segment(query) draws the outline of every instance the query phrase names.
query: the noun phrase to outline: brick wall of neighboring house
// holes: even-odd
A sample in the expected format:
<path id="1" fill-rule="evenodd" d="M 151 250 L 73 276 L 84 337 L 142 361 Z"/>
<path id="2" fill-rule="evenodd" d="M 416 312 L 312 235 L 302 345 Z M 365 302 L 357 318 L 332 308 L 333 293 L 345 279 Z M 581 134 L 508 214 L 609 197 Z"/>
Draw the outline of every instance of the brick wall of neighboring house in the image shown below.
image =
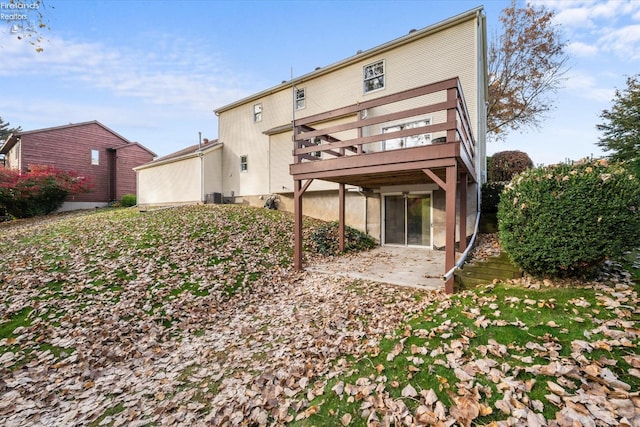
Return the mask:
<path id="1" fill-rule="evenodd" d="M 73 171 L 92 180 L 94 189 L 91 193 L 70 196 L 67 201 L 78 202 L 107 202 L 119 199 L 123 194 L 136 192 L 136 175 L 132 168 L 151 161 L 155 155 L 139 144 L 130 142 L 97 122 L 77 124 L 20 133 L 21 143 L 22 170 L 27 171 L 30 164 L 50 165 L 59 169 Z M 98 152 L 97 164 L 92 164 L 92 149 Z"/>

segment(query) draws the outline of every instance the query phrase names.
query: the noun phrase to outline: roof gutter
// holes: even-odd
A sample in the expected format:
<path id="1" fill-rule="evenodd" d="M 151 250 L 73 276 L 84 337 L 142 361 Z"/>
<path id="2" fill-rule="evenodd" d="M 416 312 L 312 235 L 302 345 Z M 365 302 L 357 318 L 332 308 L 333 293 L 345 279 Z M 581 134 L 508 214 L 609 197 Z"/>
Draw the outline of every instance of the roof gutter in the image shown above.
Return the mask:
<path id="1" fill-rule="evenodd" d="M 157 160 L 132 168 L 136 171 L 176 162 L 192 158 L 201 157 L 206 153 L 214 151 L 223 147 L 223 143 L 218 142 L 210 147 L 205 147 L 190 153 L 185 154 L 180 156 L 162 160 Z"/>

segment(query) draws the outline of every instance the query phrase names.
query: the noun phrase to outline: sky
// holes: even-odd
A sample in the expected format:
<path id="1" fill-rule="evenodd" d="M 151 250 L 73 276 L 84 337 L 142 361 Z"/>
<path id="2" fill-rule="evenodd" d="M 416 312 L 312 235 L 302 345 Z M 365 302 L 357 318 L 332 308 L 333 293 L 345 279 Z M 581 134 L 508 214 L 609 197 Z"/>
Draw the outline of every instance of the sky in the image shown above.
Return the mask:
<path id="1" fill-rule="evenodd" d="M 213 110 L 237 100 L 354 55 L 358 50 L 366 50 L 482 5 L 485 10 L 489 38 L 500 33 L 499 13 L 510 4 L 509 0 L 469 1 L 465 0 L 275 1 L 144 1 L 128 0 L 94 1 L 46 0 L 35 9 L 11 10 L 7 0 L 0 0 L 0 118 L 25 131 L 96 120 L 128 139 L 142 144 L 161 157 L 197 143 L 199 138 L 217 138 L 217 121 Z M 626 88 L 626 77 L 640 73 L 640 0 L 532 0 L 556 13 L 556 21 L 567 43 L 569 67 L 563 88 L 552 96 L 553 110 L 543 118 L 538 129 L 510 133 L 504 141 L 487 143 L 488 154 L 506 150 L 526 151 L 535 164 L 550 164 L 604 154 L 596 144 L 601 134 L 596 129 L 602 110 L 609 109 L 616 90 Z M 17 40 L 40 12 L 49 27 L 39 31 L 44 41 L 34 46 L 30 37 Z"/>

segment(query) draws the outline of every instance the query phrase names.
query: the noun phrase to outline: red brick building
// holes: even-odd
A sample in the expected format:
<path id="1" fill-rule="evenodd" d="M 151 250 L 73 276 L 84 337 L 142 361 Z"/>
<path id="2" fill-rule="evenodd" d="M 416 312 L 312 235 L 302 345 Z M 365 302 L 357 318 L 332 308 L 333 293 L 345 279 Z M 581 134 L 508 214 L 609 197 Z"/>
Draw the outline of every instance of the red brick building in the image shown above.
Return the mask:
<path id="1" fill-rule="evenodd" d="M 28 172 L 30 165 L 48 165 L 63 170 L 76 172 L 81 176 L 90 177 L 94 185 L 94 189 L 91 193 L 71 196 L 64 203 L 63 210 L 90 208 L 97 206 L 103 206 L 112 201 L 120 200 L 124 194 L 136 194 L 136 174 L 133 168 L 152 161 L 156 154 L 139 143 L 130 141 L 97 121 L 81 123 L 16 133 L 10 136 L 0 148 L 0 154 L 5 154 L 5 167 Z"/>

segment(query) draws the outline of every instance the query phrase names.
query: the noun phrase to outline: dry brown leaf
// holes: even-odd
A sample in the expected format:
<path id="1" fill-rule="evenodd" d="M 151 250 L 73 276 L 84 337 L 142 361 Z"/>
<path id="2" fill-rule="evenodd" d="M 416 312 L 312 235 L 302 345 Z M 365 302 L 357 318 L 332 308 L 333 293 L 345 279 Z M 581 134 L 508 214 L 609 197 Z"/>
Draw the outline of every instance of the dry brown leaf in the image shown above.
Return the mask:
<path id="1" fill-rule="evenodd" d="M 414 387 L 410 384 L 406 384 L 408 385 L 406 386 L 402 389 L 401 394 L 404 397 L 414 397 L 418 396 L 418 394 Z"/>
<path id="2" fill-rule="evenodd" d="M 351 423 L 352 419 L 352 418 L 351 414 L 345 413 L 340 419 L 340 421 L 343 426 L 347 426 Z"/>

